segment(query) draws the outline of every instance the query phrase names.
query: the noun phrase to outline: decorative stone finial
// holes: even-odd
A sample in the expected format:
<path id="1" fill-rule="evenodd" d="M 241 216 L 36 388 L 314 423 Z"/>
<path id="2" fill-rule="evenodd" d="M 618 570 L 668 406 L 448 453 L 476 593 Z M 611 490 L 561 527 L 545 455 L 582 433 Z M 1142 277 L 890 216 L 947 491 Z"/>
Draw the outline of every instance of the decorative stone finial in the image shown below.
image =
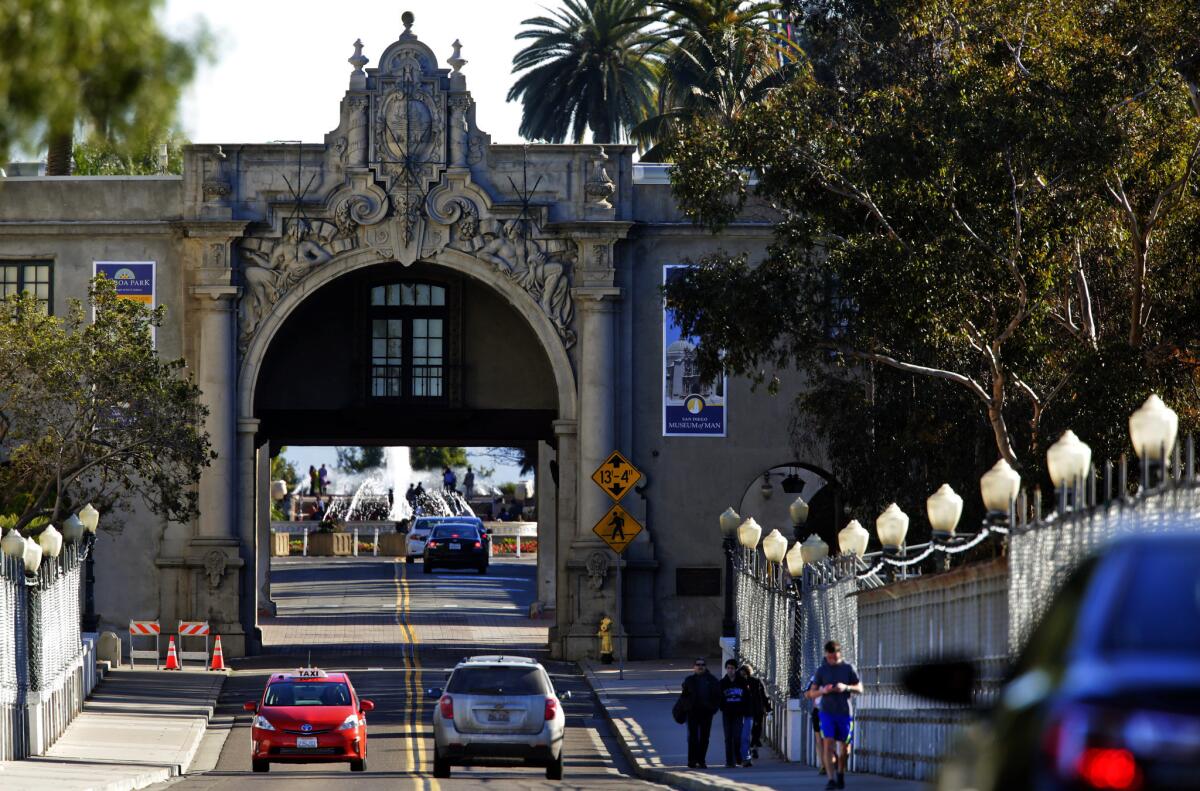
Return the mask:
<path id="1" fill-rule="evenodd" d="M 413 24 L 415 20 L 415 17 L 413 13 L 409 11 L 405 11 L 402 15 L 402 22 L 405 28 L 405 33 L 410 33 Z"/>
<path id="2" fill-rule="evenodd" d="M 462 45 L 460 41 L 456 39 L 452 44 L 453 52 L 447 62 L 452 66 L 454 74 L 458 74 L 461 70 L 462 66 L 469 62 L 461 57 L 461 51 Z"/>
<path id="3" fill-rule="evenodd" d="M 354 53 L 347 61 L 354 66 L 355 74 L 362 74 L 364 66 L 369 62 L 369 58 L 363 55 L 363 42 L 358 38 L 354 43 Z"/>

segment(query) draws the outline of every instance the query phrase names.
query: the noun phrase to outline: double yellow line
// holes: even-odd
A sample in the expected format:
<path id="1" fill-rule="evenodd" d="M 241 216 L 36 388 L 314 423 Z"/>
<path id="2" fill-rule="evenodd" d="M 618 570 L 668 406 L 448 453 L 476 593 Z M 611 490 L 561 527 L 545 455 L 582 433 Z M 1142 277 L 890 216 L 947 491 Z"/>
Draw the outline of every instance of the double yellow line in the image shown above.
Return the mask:
<path id="1" fill-rule="evenodd" d="M 408 747 L 405 751 L 405 770 L 414 774 L 415 791 L 441 791 L 438 779 L 425 775 L 432 760 L 422 732 L 422 702 L 424 698 L 421 682 L 422 671 L 417 649 L 418 640 L 411 622 L 411 594 L 407 577 L 407 565 L 401 560 L 394 564 L 394 580 L 396 587 L 396 604 L 397 618 L 403 638 L 408 642 L 403 654 L 406 658 L 404 684 L 405 694 L 408 704 L 405 711 L 404 726 L 407 735 Z"/>

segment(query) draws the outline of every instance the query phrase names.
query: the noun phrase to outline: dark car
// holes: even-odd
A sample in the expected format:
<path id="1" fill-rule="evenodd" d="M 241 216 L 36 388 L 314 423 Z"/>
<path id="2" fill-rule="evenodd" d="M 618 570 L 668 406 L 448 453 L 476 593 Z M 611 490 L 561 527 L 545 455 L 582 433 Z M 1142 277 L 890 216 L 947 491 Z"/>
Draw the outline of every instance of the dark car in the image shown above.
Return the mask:
<path id="1" fill-rule="evenodd" d="M 474 568 L 481 574 L 486 574 L 488 566 L 488 554 L 487 539 L 481 530 L 473 525 L 460 523 L 440 525 L 434 528 L 425 544 L 423 559 L 423 568 L 425 573 L 431 573 L 434 568 Z"/>
<path id="2" fill-rule="evenodd" d="M 1122 538 L 1079 566 L 1055 596 L 1011 671 L 995 705 L 985 718 L 969 727 L 962 745 L 948 757 L 938 782 L 941 789 L 1065 791 L 1079 789 L 1155 790 L 1200 789 L 1200 535 L 1162 534 Z M 908 676 L 911 691 L 938 699 L 963 702 L 975 682 L 969 664 L 926 665 Z"/>

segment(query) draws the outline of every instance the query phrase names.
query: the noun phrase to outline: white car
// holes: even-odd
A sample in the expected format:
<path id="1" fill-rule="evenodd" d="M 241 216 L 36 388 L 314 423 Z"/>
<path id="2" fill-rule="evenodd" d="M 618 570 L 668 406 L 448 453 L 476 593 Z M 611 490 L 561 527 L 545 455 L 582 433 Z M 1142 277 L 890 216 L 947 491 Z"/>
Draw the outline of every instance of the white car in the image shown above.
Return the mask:
<path id="1" fill-rule="evenodd" d="M 477 518 L 468 516 L 422 516 L 416 518 L 409 528 L 407 543 L 406 562 L 410 564 L 414 563 L 417 558 L 423 557 L 425 545 L 433 528 L 438 525 L 450 523 L 466 523 L 482 525 Z"/>

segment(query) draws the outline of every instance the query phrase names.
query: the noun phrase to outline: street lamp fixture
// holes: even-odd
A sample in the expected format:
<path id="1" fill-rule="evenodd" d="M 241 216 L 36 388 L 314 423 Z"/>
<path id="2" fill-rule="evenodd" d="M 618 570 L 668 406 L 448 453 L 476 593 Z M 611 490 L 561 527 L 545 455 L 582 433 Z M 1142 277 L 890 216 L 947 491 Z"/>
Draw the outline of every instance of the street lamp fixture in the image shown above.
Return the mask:
<path id="1" fill-rule="evenodd" d="M 38 542 L 31 539 L 25 539 L 23 559 L 25 570 L 28 575 L 33 575 L 37 573 L 43 556 L 43 551 Z"/>
<path id="2" fill-rule="evenodd" d="M 738 527 L 742 520 L 736 511 L 732 507 L 728 507 L 719 517 L 720 526 L 722 534 L 727 537 L 733 537 L 736 533 Z"/>
<path id="3" fill-rule="evenodd" d="M 96 551 L 95 536 L 97 529 L 100 515 L 98 510 L 89 502 L 84 508 L 79 511 L 78 516 L 88 534 L 92 536 L 91 548 L 87 555 L 85 570 L 84 603 L 84 611 L 81 617 L 81 629 L 85 632 L 97 632 L 99 625 L 99 616 L 95 609 L 95 555 Z"/>
<path id="4" fill-rule="evenodd" d="M 773 493 L 773 486 L 770 481 L 770 472 L 763 473 L 763 480 L 760 486 L 760 491 L 761 495 L 764 500 L 770 499 Z"/>
<path id="5" fill-rule="evenodd" d="M 800 553 L 804 564 L 812 563 L 828 557 L 829 549 L 828 545 L 815 533 L 808 536 L 800 546 Z"/>
<path id="6" fill-rule="evenodd" d="M 1070 489 L 1086 478 L 1090 469 L 1091 461 L 1091 448 L 1068 429 L 1062 435 L 1047 451 L 1047 467 L 1054 486 L 1060 490 Z"/>
<path id="7" fill-rule="evenodd" d="M 803 570 L 805 564 L 802 543 L 796 541 L 786 555 L 786 561 L 789 574 L 796 582 L 802 578 Z"/>
<path id="8" fill-rule="evenodd" d="M 961 516 L 963 505 L 963 498 L 955 492 L 949 485 L 944 483 L 936 492 L 927 499 L 927 514 L 932 530 L 934 539 L 945 541 L 952 539 Z"/>
<path id="9" fill-rule="evenodd" d="M 869 539 L 869 533 L 858 520 L 851 520 L 838 534 L 839 549 L 842 555 L 856 555 L 861 558 L 866 552 Z"/>
<path id="10" fill-rule="evenodd" d="M 6 556 L 23 559 L 25 550 L 25 539 L 18 530 L 14 529 L 8 531 L 0 542 L 0 550 Z"/>
<path id="11" fill-rule="evenodd" d="M 755 549 L 758 545 L 763 530 L 751 516 L 745 520 L 737 529 L 737 535 L 739 543 L 745 548 L 751 550 Z"/>
<path id="12" fill-rule="evenodd" d="M 762 541 L 762 546 L 765 557 L 769 562 L 777 564 L 783 562 L 787 549 L 787 540 L 777 529 L 773 529 Z"/>
<path id="13" fill-rule="evenodd" d="M 1152 393 L 1141 407 L 1132 413 L 1129 418 L 1130 437 L 1135 453 L 1144 462 L 1164 463 L 1174 446 L 1178 430 L 1178 415 L 1162 401 L 1158 395 Z"/>
<path id="14" fill-rule="evenodd" d="M 63 541 L 63 535 L 51 524 L 45 527 L 38 537 L 37 541 L 45 557 L 52 558 L 58 557 L 61 552 Z"/>
<path id="15" fill-rule="evenodd" d="M 88 533 L 96 534 L 99 518 L 99 513 L 90 502 L 84 508 L 79 511 L 78 516 Z"/>
<path id="16" fill-rule="evenodd" d="M 886 552 L 897 553 L 904 543 L 909 524 L 909 518 L 894 501 L 884 510 L 876 520 L 877 535 Z"/>
<path id="17" fill-rule="evenodd" d="M 981 477 L 980 482 L 981 497 L 990 517 L 1008 516 L 1019 491 L 1021 477 L 1002 457 L 992 468 Z"/>
<path id="18" fill-rule="evenodd" d="M 735 550 L 737 538 L 737 529 L 742 519 L 733 508 L 729 507 L 720 515 L 719 520 L 725 559 L 724 588 L 724 609 L 722 627 L 722 634 L 726 636 L 733 636 L 736 632 L 734 613 L 733 590 L 733 557 Z"/>
<path id="19" fill-rule="evenodd" d="M 798 496 L 789 506 L 789 514 L 793 527 L 794 538 L 798 541 L 800 536 L 800 531 L 807 521 L 809 514 L 809 505 L 805 502 L 803 498 Z"/>
<path id="20" fill-rule="evenodd" d="M 71 544 L 78 544 L 82 539 L 85 529 L 84 525 L 77 515 L 72 514 L 63 521 L 62 531 L 62 535 L 65 542 Z"/>

